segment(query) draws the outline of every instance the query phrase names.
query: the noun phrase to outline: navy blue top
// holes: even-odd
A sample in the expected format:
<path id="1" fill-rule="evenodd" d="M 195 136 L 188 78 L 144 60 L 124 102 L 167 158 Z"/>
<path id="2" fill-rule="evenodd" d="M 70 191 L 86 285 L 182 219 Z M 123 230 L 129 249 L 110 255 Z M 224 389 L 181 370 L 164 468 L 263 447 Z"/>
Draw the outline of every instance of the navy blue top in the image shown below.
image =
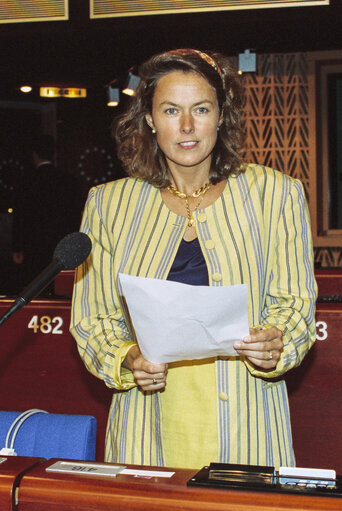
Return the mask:
<path id="1" fill-rule="evenodd" d="M 167 280 L 169 280 L 194 285 L 209 285 L 209 280 L 207 268 L 199 242 L 197 237 L 193 241 L 188 241 L 182 240 L 175 259 L 169 273 Z"/>

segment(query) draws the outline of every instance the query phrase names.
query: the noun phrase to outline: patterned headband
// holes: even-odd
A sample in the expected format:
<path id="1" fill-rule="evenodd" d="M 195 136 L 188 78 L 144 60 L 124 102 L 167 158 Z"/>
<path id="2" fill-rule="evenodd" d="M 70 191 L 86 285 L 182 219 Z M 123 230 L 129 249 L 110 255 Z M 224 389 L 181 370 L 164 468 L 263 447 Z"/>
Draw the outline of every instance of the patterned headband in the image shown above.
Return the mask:
<path id="1" fill-rule="evenodd" d="M 190 53 L 192 53 L 196 54 L 205 61 L 212 67 L 215 69 L 220 76 L 221 78 L 223 75 L 223 73 L 221 69 L 217 63 L 212 57 L 205 53 L 201 51 L 194 49 L 189 48 L 185 49 L 180 49 L 172 50 L 168 53 L 174 54 L 187 55 Z"/>

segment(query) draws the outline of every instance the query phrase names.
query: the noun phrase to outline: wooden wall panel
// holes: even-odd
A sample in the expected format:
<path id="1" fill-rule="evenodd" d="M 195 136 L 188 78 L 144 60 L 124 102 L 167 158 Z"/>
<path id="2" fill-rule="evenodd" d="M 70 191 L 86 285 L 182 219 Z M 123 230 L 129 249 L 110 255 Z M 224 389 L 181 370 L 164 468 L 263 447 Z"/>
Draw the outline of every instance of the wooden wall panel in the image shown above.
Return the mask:
<path id="1" fill-rule="evenodd" d="M 263 54 L 257 56 L 257 73 L 247 73 L 244 77 L 246 92 L 246 124 L 248 151 L 248 157 L 250 161 L 257 162 L 279 170 L 301 180 L 308 195 L 310 191 L 310 177 L 308 160 L 309 154 L 308 100 L 307 64 L 305 54 L 299 53 L 292 54 Z"/>
<path id="2" fill-rule="evenodd" d="M 317 240 L 316 232 L 317 188 L 317 158 L 316 115 L 316 105 L 312 98 L 311 88 L 315 82 L 314 77 L 309 75 L 308 54 L 304 53 L 286 53 L 282 54 L 257 54 L 257 69 L 255 73 L 244 73 L 244 80 L 246 91 L 246 111 L 247 159 L 279 170 L 301 180 L 304 186 L 312 215 L 314 236 Z M 320 247 L 315 245 L 315 264 L 320 267 L 342 267 L 342 249 L 338 247 Z M 232 60 L 233 65 L 237 63 Z"/>

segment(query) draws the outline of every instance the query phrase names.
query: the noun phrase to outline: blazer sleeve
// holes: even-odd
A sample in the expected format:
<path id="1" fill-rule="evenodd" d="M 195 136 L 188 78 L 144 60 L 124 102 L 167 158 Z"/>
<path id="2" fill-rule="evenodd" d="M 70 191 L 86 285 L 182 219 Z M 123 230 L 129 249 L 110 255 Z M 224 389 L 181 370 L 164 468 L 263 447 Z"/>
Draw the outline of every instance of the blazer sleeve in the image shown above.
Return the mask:
<path id="1" fill-rule="evenodd" d="M 280 212 L 275 232 L 270 275 L 266 288 L 265 302 L 261 315 L 261 324 L 265 326 L 275 326 L 282 331 L 284 347 L 279 361 L 275 369 L 271 372 L 265 372 L 256 368 L 246 360 L 246 364 L 253 375 L 265 378 L 274 378 L 280 376 L 292 368 L 298 366 L 316 339 L 315 312 L 315 306 L 317 295 L 317 287 L 314 275 L 312 238 L 309 213 L 302 184 L 299 180 L 289 179 L 290 188 Z"/>
<path id="2" fill-rule="evenodd" d="M 105 222 L 103 212 L 106 211 L 103 187 L 92 188 L 89 193 L 84 212 L 81 226 L 81 230 L 89 236 L 92 242 L 92 248 L 90 256 L 76 271 L 72 303 L 70 331 L 76 340 L 81 358 L 89 371 L 96 376 L 104 381 L 107 386 L 115 389 L 126 390 L 136 386 L 132 372 L 122 367 L 122 363 L 128 351 L 135 343 L 133 335 L 128 325 L 117 288 L 117 277 L 114 270 L 113 245 L 113 236 Z"/>

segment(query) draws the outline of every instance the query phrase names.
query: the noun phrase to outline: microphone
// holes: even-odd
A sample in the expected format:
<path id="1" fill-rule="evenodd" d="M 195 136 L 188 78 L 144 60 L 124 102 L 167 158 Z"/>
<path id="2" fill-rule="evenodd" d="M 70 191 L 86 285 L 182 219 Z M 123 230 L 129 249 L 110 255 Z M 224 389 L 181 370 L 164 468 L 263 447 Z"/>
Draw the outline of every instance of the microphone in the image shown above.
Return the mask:
<path id="1" fill-rule="evenodd" d="M 79 232 L 75 232 L 67 235 L 58 243 L 54 251 L 53 258 L 50 264 L 27 286 L 19 293 L 19 296 L 8 310 L 0 319 L 0 326 L 15 312 L 30 302 L 35 297 L 44 290 L 47 285 L 53 280 L 60 271 L 73 269 L 80 265 L 88 256 L 91 250 L 91 240 L 85 233 Z"/>

